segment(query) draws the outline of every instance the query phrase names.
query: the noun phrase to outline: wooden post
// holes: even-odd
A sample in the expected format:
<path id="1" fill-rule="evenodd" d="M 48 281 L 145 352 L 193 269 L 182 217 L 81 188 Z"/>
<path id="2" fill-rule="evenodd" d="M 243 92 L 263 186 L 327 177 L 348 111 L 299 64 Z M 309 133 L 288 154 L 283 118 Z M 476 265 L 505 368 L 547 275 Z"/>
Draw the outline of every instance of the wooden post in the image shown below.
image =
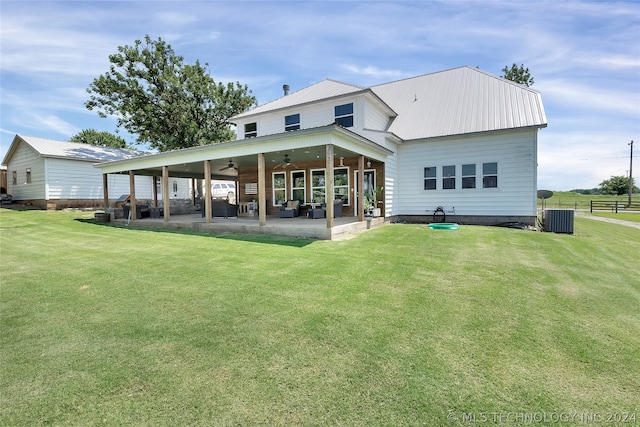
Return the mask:
<path id="1" fill-rule="evenodd" d="M 103 200 L 104 208 L 105 210 L 109 208 L 109 204 L 108 187 L 108 176 L 107 174 L 103 174 Z"/>
<path id="2" fill-rule="evenodd" d="M 204 160 L 204 170 L 205 192 L 204 196 L 205 200 L 204 206 L 205 212 L 205 222 L 210 224 L 212 216 L 212 204 L 211 195 L 212 197 L 211 188 L 211 164 L 210 160 Z"/>
<path id="3" fill-rule="evenodd" d="M 169 222 L 170 216 L 170 209 L 169 186 L 169 166 L 162 166 L 162 187 L 163 209 L 163 220 L 165 224 Z"/>
<path id="4" fill-rule="evenodd" d="M 326 180 L 326 228 L 333 228 L 334 220 L 334 206 L 333 202 L 334 198 L 334 148 L 332 144 L 326 144 L 326 174 L 325 178 Z"/>
<path id="5" fill-rule="evenodd" d="M 358 216 L 358 221 L 364 221 L 364 190 L 363 192 L 364 184 L 364 156 L 360 155 L 358 159 L 358 192 L 357 196 Z"/>
<path id="6" fill-rule="evenodd" d="M 133 170 L 132 169 L 129 173 L 130 196 L 130 216 L 132 222 L 136 219 L 136 214 L 137 210 L 136 206 L 135 185 L 135 174 Z"/>
<path id="7" fill-rule="evenodd" d="M 154 207 L 158 208 L 158 194 L 157 187 L 158 177 L 154 175 L 152 180 L 153 190 L 152 188 L 153 193 Z"/>
<path id="8" fill-rule="evenodd" d="M 266 204 L 266 173 L 265 158 L 264 153 L 258 153 L 258 198 L 259 220 L 259 226 L 265 226 L 266 224 L 267 207 Z"/>
<path id="9" fill-rule="evenodd" d="M 191 179 L 192 195 L 191 193 L 192 199 L 192 205 L 195 206 L 196 202 L 196 192 L 197 180 L 194 178 Z M 198 193 L 199 195 L 199 190 Z"/>

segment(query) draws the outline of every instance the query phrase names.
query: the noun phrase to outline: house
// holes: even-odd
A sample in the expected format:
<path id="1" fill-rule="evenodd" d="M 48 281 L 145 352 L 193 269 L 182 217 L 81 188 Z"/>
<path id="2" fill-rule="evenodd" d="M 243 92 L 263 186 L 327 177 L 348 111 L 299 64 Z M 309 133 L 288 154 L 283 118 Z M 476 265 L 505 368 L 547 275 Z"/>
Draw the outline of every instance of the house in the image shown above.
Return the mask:
<path id="1" fill-rule="evenodd" d="M 342 214 L 362 219 L 367 196 L 377 192 L 375 204 L 386 221 L 431 222 L 438 206 L 457 223 L 492 224 L 515 222 L 534 224 L 536 216 L 537 133 L 547 122 L 540 94 L 532 89 L 470 67 L 461 67 L 369 87 L 357 86 L 328 79 L 289 94 L 287 84 L 282 97 L 231 118 L 237 129 L 237 140 L 218 144 L 99 164 L 104 174 L 132 171 L 136 174 L 163 176 L 163 183 L 172 176 L 238 180 L 239 202 L 257 202 L 261 225 L 266 224 L 267 216 L 276 215 L 284 201 L 295 199 L 305 206 L 342 198 Z M 327 228 L 332 227 L 331 203 L 327 203 Z"/>
<path id="2" fill-rule="evenodd" d="M 14 201 L 32 204 L 44 209 L 58 209 L 68 207 L 102 206 L 104 201 L 103 176 L 100 171 L 93 166 L 95 163 L 139 157 L 147 153 L 131 150 L 96 146 L 85 144 L 59 141 L 20 135 L 16 135 L 2 163 L 7 169 L 7 193 L 12 195 Z M 108 175 L 109 199 L 114 200 L 124 194 L 130 194 L 129 176 L 119 175 Z M 137 199 L 153 199 L 153 178 L 146 176 L 136 176 Z M 170 198 L 190 198 L 189 180 L 175 179 L 172 183 Z"/>

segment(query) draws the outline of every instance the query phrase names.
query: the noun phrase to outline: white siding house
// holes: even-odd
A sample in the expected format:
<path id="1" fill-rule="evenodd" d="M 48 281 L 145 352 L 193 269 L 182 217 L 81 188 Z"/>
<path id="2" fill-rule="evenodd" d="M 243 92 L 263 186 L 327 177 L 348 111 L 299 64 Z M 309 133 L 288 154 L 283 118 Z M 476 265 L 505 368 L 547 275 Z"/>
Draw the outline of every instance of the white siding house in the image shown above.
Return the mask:
<path id="1" fill-rule="evenodd" d="M 8 168 L 7 193 L 12 195 L 15 201 L 31 203 L 42 208 L 54 209 L 68 207 L 102 206 L 104 197 L 103 177 L 99 169 L 94 168 L 94 164 L 106 161 L 138 157 L 147 154 L 136 150 L 119 149 L 16 135 L 2 163 Z M 130 192 L 129 175 L 109 175 L 107 183 L 110 201 L 114 200 Z M 135 176 L 136 186 L 136 198 L 149 200 L 153 198 L 153 179 L 149 176 Z M 190 198 L 190 179 L 173 178 L 170 185 L 171 198 Z"/>
<path id="2" fill-rule="evenodd" d="M 238 180 L 239 188 L 256 188 L 258 181 L 265 184 L 264 194 L 239 192 L 239 202 L 258 200 L 267 205 L 266 214 L 275 216 L 284 199 L 297 199 L 304 205 L 317 201 L 338 198 L 344 201 L 343 215 L 362 218 L 363 196 L 376 187 L 382 190 L 378 202 L 386 220 L 431 222 L 435 208 L 441 207 L 459 223 L 495 224 L 506 222 L 534 223 L 536 217 L 537 133 L 547 122 L 540 94 L 532 89 L 471 67 L 461 67 L 369 87 L 362 87 L 327 79 L 232 117 L 230 122 L 236 125 L 238 140 L 205 147 L 198 147 L 136 159 L 99 164 L 105 174 L 136 170 L 146 174 L 168 167 L 170 174 L 200 174 L 210 165 L 213 171 L 220 171 L 232 159 L 236 169 L 223 172 Z M 343 175 L 334 184 L 325 182 L 330 169 Z M 365 178 L 363 190 L 358 188 L 358 175 L 361 170 Z"/>

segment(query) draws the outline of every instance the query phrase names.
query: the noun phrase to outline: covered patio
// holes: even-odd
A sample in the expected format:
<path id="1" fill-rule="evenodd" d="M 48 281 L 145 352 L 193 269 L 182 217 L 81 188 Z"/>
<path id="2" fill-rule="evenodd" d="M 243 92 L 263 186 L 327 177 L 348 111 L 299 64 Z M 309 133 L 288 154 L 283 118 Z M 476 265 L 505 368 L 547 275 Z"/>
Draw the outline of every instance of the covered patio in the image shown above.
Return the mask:
<path id="1" fill-rule="evenodd" d="M 168 228 L 187 228 L 261 234 L 275 234 L 323 239 L 331 239 L 349 232 L 363 230 L 384 222 L 384 217 L 367 220 L 364 215 L 364 192 L 375 186 L 375 177 L 383 183 L 386 160 L 393 154 L 391 150 L 338 125 L 331 125 L 252 138 L 149 155 L 137 158 L 98 164 L 103 173 L 104 205 L 110 206 L 107 174 L 129 174 L 131 211 L 136 213 L 135 175 L 155 176 L 161 184 L 159 192 L 155 185 L 153 206 L 162 208 L 162 219 L 136 219 L 134 214 L 129 220 L 132 224 L 157 225 Z M 253 216 L 221 219 L 211 217 L 212 207 L 211 180 L 232 180 L 237 182 L 236 200 L 240 211 L 250 203 L 256 208 Z M 170 177 L 187 178 L 204 181 L 202 194 L 193 194 L 193 204 L 200 203 L 206 215 L 171 215 L 169 181 Z M 287 200 L 299 200 L 303 211 L 324 202 L 325 218 L 312 220 L 303 215 L 293 218 L 279 218 L 278 211 Z M 343 200 L 342 216 L 334 214 L 333 200 Z M 379 202 L 384 213 L 387 202 L 383 194 Z M 161 195 L 161 204 L 158 203 L 158 191 Z"/>
<path id="2" fill-rule="evenodd" d="M 127 224 L 133 227 L 204 231 L 204 232 L 221 233 L 266 234 L 323 240 L 339 240 L 360 232 L 380 226 L 384 224 L 384 218 L 381 217 L 363 221 L 358 221 L 357 217 L 342 217 L 334 219 L 332 228 L 327 228 L 325 221 L 309 219 L 307 217 L 287 218 L 269 217 L 266 225 L 262 226 L 257 218 L 236 217 L 232 218 L 214 218 L 209 223 L 199 214 L 172 215 L 169 221 L 163 221 L 163 219 L 144 218 L 133 221 L 126 219 L 115 219 L 114 223 Z"/>

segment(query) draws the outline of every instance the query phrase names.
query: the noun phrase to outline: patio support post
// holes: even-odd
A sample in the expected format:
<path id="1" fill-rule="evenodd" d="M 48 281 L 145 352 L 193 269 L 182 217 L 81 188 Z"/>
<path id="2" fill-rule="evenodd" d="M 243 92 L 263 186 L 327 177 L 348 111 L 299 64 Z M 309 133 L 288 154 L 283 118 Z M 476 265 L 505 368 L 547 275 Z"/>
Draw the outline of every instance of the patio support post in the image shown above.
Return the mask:
<path id="1" fill-rule="evenodd" d="M 107 209 L 110 207 L 109 204 L 109 200 L 108 193 L 109 195 L 108 188 L 108 176 L 107 174 L 103 174 L 103 198 L 104 208 Z"/>
<path id="2" fill-rule="evenodd" d="M 364 186 L 364 156 L 360 155 L 358 159 L 358 180 L 357 187 L 359 190 L 357 194 L 357 200 L 358 212 L 357 216 L 359 222 L 364 221 L 364 190 L 363 192 Z"/>
<path id="3" fill-rule="evenodd" d="M 333 144 L 327 144 L 326 147 L 326 213 L 326 225 L 329 229 L 333 228 L 334 218 L 334 206 L 333 202 L 334 198 L 334 148 Z"/>
<path id="4" fill-rule="evenodd" d="M 163 209 L 163 219 L 165 224 L 168 223 L 170 216 L 170 210 L 169 187 L 169 166 L 162 166 L 162 187 Z"/>
<path id="5" fill-rule="evenodd" d="M 134 221 L 136 218 L 137 209 L 136 205 L 135 186 L 135 172 L 132 170 L 130 170 L 129 173 L 130 196 L 130 213 L 131 221 Z"/>
<path id="6" fill-rule="evenodd" d="M 196 190 L 197 180 L 194 178 L 192 178 L 191 181 L 192 194 L 191 195 L 192 201 L 192 205 L 195 206 L 196 202 Z M 198 193 L 199 195 L 199 192 Z"/>
<path id="7" fill-rule="evenodd" d="M 267 209 L 266 202 L 266 175 L 265 158 L 264 153 L 258 153 L 258 201 L 259 223 L 260 226 L 265 226 L 266 224 Z"/>
<path id="8" fill-rule="evenodd" d="M 212 218 L 211 183 L 211 160 L 204 160 L 204 167 L 205 195 L 204 193 L 205 201 L 204 205 L 205 213 L 205 222 L 210 223 Z"/>
<path id="9" fill-rule="evenodd" d="M 158 194 L 157 187 L 158 177 L 154 175 L 152 181 L 153 190 L 152 188 L 153 193 L 154 207 L 158 208 Z"/>

